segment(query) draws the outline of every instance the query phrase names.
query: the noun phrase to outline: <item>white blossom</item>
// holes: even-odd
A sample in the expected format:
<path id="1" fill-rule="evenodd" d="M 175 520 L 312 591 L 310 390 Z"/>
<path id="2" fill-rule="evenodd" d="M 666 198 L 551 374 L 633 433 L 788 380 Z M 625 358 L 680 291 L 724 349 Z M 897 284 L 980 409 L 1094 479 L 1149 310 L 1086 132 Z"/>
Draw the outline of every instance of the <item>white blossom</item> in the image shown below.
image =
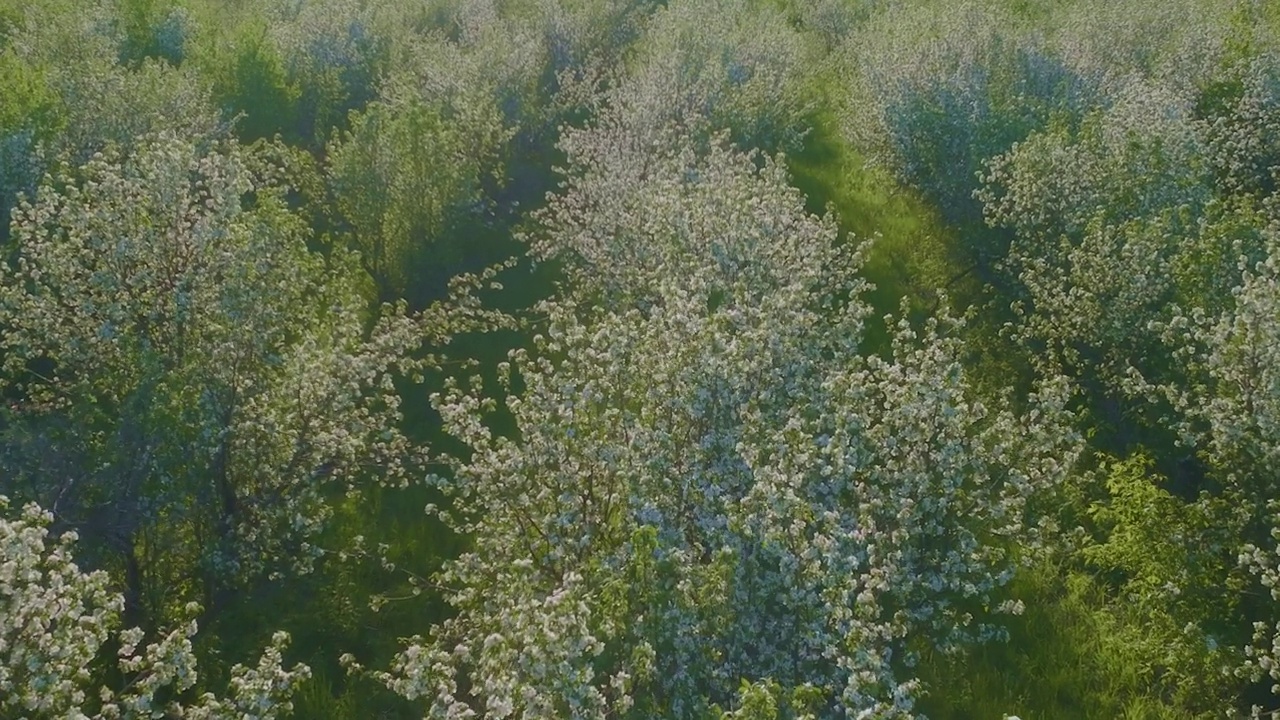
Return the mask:
<path id="1" fill-rule="evenodd" d="M 121 629 L 124 596 L 112 590 L 105 571 L 82 572 L 70 555 L 76 540 L 74 532 L 50 537 L 51 514 L 30 503 L 18 513 L 9 512 L 8 499 L 0 495 L 0 711 L 11 717 L 96 720 L 168 716 L 213 720 L 243 720 L 246 716 L 270 720 L 292 711 L 290 698 L 311 671 L 301 664 L 287 670 L 282 667 L 282 652 L 289 642 L 288 634 L 277 632 L 255 668 L 233 667 L 229 694 L 223 699 L 206 692 L 190 703 L 163 700 L 169 691 L 183 692 L 197 684 L 196 662 L 190 640 L 197 630 L 194 619 L 140 648 L 145 633 L 136 628 Z M 116 662 L 124 680 L 120 687 L 105 687 L 93 668 L 112 639 L 120 644 Z M 192 616 L 200 610 L 194 605 L 186 610 Z"/>
<path id="2" fill-rule="evenodd" d="M 411 643 L 379 678 L 394 691 L 427 701 L 430 717 L 605 717 L 621 706 L 637 717 L 701 717 L 712 705 L 736 702 L 740 680 L 769 680 L 788 692 L 809 685 L 823 716 L 910 717 L 921 683 L 911 676 L 908 638 L 922 636 L 944 651 L 1000 634 L 995 608 L 1018 560 L 1018 543 L 1034 542 L 1032 502 L 1058 483 L 1071 462 L 1076 440 L 1064 421 L 1064 386 L 1050 382 L 1031 401 L 1034 411 L 1022 416 L 977 402 L 968 390 L 950 317 L 928 322 L 923 329 L 896 320 L 891 358 L 861 355 L 864 282 L 857 248 L 839 242 L 833 220 L 810 217 L 777 161 L 733 150 L 717 139 L 702 152 L 689 142 L 644 143 L 609 121 L 565 138 L 573 173 L 532 239 L 535 255 L 563 260 L 574 285 L 565 298 L 539 306 L 546 319 L 530 350 L 514 351 L 509 362 L 524 391 L 505 400 L 519 431 L 514 439 L 489 431 L 482 391 L 455 382 L 434 400 L 449 430 L 472 449 L 441 487 L 450 494 L 456 527 L 474 537 L 474 547 L 440 573 L 458 614 Z"/>

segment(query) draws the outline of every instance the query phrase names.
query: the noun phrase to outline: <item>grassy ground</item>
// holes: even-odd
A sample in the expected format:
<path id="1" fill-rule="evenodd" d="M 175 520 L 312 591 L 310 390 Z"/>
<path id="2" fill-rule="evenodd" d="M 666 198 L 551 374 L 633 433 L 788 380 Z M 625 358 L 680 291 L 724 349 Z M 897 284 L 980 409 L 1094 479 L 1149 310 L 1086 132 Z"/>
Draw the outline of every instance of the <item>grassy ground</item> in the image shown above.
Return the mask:
<path id="1" fill-rule="evenodd" d="M 914 313 L 936 310 L 939 288 L 956 287 L 956 279 L 965 277 L 951 256 L 951 236 L 934 211 L 917 195 L 893 180 L 886 172 L 871 165 L 840 135 L 836 116 L 828 110 L 816 115 L 803 149 L 788 160 L 795 186 L 806 194 L 811 213 L 834 212 L 843 235 L 851 242 L 871 242 L 864 272 L 875 288 L 867 297 L 875 312 L 867 337 L 869 348 L 883 349 L 886 338 L 882 319 L 885 314 L 899 312 L 901 299 L 907 298 Z"/>

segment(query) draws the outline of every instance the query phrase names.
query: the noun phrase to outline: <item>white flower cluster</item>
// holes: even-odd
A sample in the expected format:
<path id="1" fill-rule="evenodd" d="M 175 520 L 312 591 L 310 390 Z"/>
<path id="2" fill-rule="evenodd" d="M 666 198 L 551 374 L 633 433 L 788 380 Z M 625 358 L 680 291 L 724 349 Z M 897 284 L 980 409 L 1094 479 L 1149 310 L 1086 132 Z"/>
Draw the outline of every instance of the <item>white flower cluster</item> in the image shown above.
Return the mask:
<path id="1" fill-rule="evenodd" d="M 1198 448 L 1254 511 L 1262 511 L 1280 490 L 1271 470 L 1280 459 L 1280 220 L 1266 230 L 1266 259 L 1242 270 L 1241 284 L 1233 290 L 1229 307 L 1220 313 L 1210 313 L 1201 308 L 1187 311 L 1174 307 L 1172 320 L 1156 325 L 1186 373 L 1185 381 L 1161 385 L 1161 389 L 1180 413 L 1179 429 L 1185 442 Z"/>
<path id="2" fill-rule="evenodd" d="M 340 123 L 347 112 L 361 107 L 372 98 L 388 56 L 387 28 L 394 18 L 388 3 L 363 0 L 331 0 L 327 2 L 308 2 L 296 0 L 276 0 L 268 5 L 270 38 L 281 59 L 287 77 L 297 88 L 304 122 L 314 123 L 313 132 L 322 133 L 331 125 Z"/>
<path id="3" fill-rule="evenodd" d="M 980 197 L 989 223 L 1015 231 L 1003 269 L 1019 282 L 1024 311 L 1023 338 L 1048 349 L 1047 355 L 1078 372 L 1098 373 L 1111 388 L 1118 387 L 1131 364 L 1148 373 L 1167 352 L 1147 327 L 1150 321 L 1169 322 L 1176 306 L 1218 311 L 1226 307 L 1240 279 L 1240 262 L 1254 263 L 1265 256 L 1262 230 L 1274 212 L 1264 199 L 1280 160 L 1280 96 L 1276 92 L 1279 65 L 1258 59 L 1222 79 L 1239 81 L 1238 91 L 1218 88 L 1226 97 L 1190 94 L 1167 84 L 1135 80 L 1114 91 L 1109 108 L 1089 114 L 1077 129 L 1059 127 L 1035 134 L 989 164 Z"/>
<path id="4" fill-rule="evenodd" d="M 1280 619 L 1273 622 L 1258 621 L 1254 623 L 1253 641 L 1244 648 L 1245 661 L 1239 672 L 1255 681 L 1267 676 L 1272 682 L 1271 693 L 1280 697 Z M 1280 515 L 1273 518 L 1272 539 L 1276 541 L 1275 545 L 1264 548 L 1251 544 L 1245 546 L 1240 556 L 1240 562 L 1256 575 L 1262 585 L 1269 593 L 1272 600 L 1280 604 Z M 1253 706 L 1253 717 L 1265 717 L 1259 706 Z"/>
<path id="5" fill-rule="evenodd" d="M 845 136 L 909 184 L 921 190 L 948 223 L 962 227 L 982 224 L 981 205 L 972 198 L 984 160 L 1001 153 L 1052 118 L 1070 118 L 1093 104 L 1095 91 L 1044 39 L 1026 31 L 1006 6 L 985 2 L 955 2 L 942 7 L 921 3 L 888 3 L 847 39 L 836 53 L 847 69 L 841 74 L 854 91 L 842 118 Z"/>
<path id="6" fill-rule="evenodd" d="M 1264 24 L 1257 21 L 1233 22 L 1233 13 L 1242 21 L 1252 12 L 1246 3 L 1233 5 L 1203 0 L 1173 0 L 1157 3 L 1144 2 L 1119 4 L 1095 0 L 1054 7 L 1042 27 L 1051 28 L 1048 41 L 1072 68 L 1106 93 L 1139 77 L 1186 90 L 1193 89 L 1220 64 L 1231 42 L 1249 42 L 1248 34 L 1264 35 Z"/>
<path id="7" fill-rule="evenodd" d="M 284 670 L 281 654 L 288 642 L 287 634 L 277 632 L 255 668 L 233 667 L 230 693 L 225 699 L 206 692 L 188 704 L 164 698 L 192 689 L 198 680 L 190 638 L 197 632 L 194 619 L 155 641 L 142 646 L 143 631 L 119 627 L 125 599 L 111 590 L 106 572 L 82 572 L 71 558 L 75 533 L 50 538 L 51 514 L 30 503 L 15 515 L 9 512 L 7 497 L 0 496 L 0 712 L 6 717 L 33 719 L 108 720 L 171 717 L 198 720 L 271 720 L 292 710 L 289 698 L 311 673 L 303 664 Z M 104 686 L 98 663 L 108 648 L 115 648 L 119 687 Z M 186 611 L 192 616 L 200 608 L 192 606 Z"/>
<path id="8" fill-rule="evenodd" d="M 540 3 L 545 45 L 555 77 L 552 120 L 580 123 L 584 115 L 595 120 L 604 112 L 612 122 L 625 124 L 641 143 L 655 143 L 675 125 L 704 139 L 713 132 L 726 131 L 740 146 L 779 150 L 797 150 L 805 132 L 805 115 L 814 109 L 812 88 L 806 86 L 814 73 L 815 45 L 792 26 L 778 9 L 744 0 L 679 0 L 660 4 L 649 0 L 613 0 L 609 3 L 581 5 L 569 2 Z"/>
<path id="9" fill-rule="evenodd" d="M 553 199 L 532 242 L 536 256 L 563 259 L 575 287 L 565 299 L 541 305 L 547 317 L 531 351 L 517 350 L 500 374 L 523 389 L 505 401 L 518 429 L 517 439 L 493 434 L 484 419 L 497 405 L 477 386 L 454 384 L 434 399 L 448 430 L 471 447 L 441 486 L 453 500 L 444 517 L 476 544 L 440 574 L 458 614 L 410 643 L 380 680 L 406 697 L 426 699 L 430 717 L 705 717 L 714 705 L 766 702 L 760 689 L 738 692 L 742 681 L 774 683 L 786 697 L 817 697 L 811 704 L 820 717 L 908 717 L 922 688 L 910 670 L 922 641 L 947 651 L 1000 634 L 998 613 L 1018 608 L 1001 590 L 1013 574 L 1021 544 L 1035 541 L 1033 501 L 1064 477 L 1078 441 L 1065 422 L 1063 384 L 1046 384 L 1022 417 L 972 400 L 946 316 L 917 331 L 905 320 L 895 324 L 892 358 L 863 357 L 859 348 L 865 314 L 859 250 L 840 242 L 833 220 L 812 217 L 774 159 L 735 151 L 720 136 L 704 148 L 669 131 L 632 133 L 626 121 L 606 119 L 597 127 L 566 136 L 571 173 L 564 195 Z"/>
<path id="10" fill-rule="evenodd" d="M 812 102 L 803 85 L 813 57 L 806 39 L 789 25 L 783 15 L 765 5 L 738 0 L 675 0 L 653 15 L 644 38 L 638 44 L 636 61 L 609 100 L 635 133 L 653 136 L 674 122 L 688 123 L 694 118 L 705 118 L 715 130 L 728 130 L 733 141 L 744 147 L 759 147 L 773 150 L 798 148 L 804 128 L 802 121 Z"/>
<path id="11" fill-rule="evenodd" d="M 846 136 L 936 202 L 948 222 L 956 225 L 981 224 L 981 206 L 972 200 L 976 177 L 987 161 L 1039 129 L 1073 127 L 1085 113 L 1122 103 L 1136 85 L 1156 86 L 1183 97 L 1192 96 L 1222 79 L 1214 76 L 1239 58 L 1241 47 L 1274 52 L 1277 44 L 1267 35 L 1258 4 L 1178 0 L 1162 3 L 1114 3 L 1089 1 L 1038 7 L 1032 17 L 1013 11 L 1007 3 L 968 0 L 940 6 L 911 2 L 878 4 L 853 28 L 835 52 L 846 68 L 842 78 L 854 88 L 853 99 L 843 111 Z"/>
<path id="12" fill-rule="evenodd" d="M 409 483 L 418 451 L 398 429 L 401 414 L 393 378 L 418 374 L 432 360 L 414 356 L 424 342 L 441 342 L 449 313 L 440 311 L 414 316 L 388 306 L 370 319 L 355 258 L 337 249 L 325 256 L 308 250 L 305 227 L 284 207 L 279 188 L 253 175 L 257 161 L 233 143 L 208 138 L 196 142 L 162 134 L 134 153 L 98 155 L 84 167 L 46 180 L 36 198 L 15 213 L 13 262 L 0 271 L 0 311 L 6 385 L 24 398 L 5 409 L 4 486 L 40 502 L 95 541 L 92 550 L 131 557 L 141 565 L 130 592 L 183 586 L 178 580 L 195 570 L 207 588 L 226 588 L 263 571 L 309 567 L 317 552 L 306 543 L 328 517 L 332 491 L 372 480 L 398 485 Z M 165 547 L 164 559 L 134 554 L 139 547 Z"/>

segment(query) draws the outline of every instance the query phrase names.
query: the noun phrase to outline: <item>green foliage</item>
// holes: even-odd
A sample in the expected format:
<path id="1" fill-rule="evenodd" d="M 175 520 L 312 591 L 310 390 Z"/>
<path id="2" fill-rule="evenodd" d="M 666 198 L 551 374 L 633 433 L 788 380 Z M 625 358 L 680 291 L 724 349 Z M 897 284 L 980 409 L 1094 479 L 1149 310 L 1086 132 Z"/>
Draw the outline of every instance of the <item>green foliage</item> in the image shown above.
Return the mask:
<path id="1" fill-rule="evenodd" d="M 888 330 L 880 320 L 898 309 L 904 297 L 910 301 L 912 313 L 922 317 L 936 310 L 945 297 L 953 307 L 965 308 L 980 299 L 980 290 L 961 253 L 956 251 L 956 240 L 934 209 L 910 190 L 902 187 L 885 171 L 867 163 L 838 132 L 837 120 L 830 113 L 815 117 L 801 150 L 787 158 L 795 186 L 805 192 L 810 212 L 832 211 L 847 242 L 855 242 L 855 238 L 871 238 L 864 273 L 873 284 L 866 297 L 876 312 L 868 320 L 868 347 L 879 351 L 887 348 Z"/>
<path id="2" fill-rule="evenodd" d="M 1129 645 L 1130 638 L 1116 634 L 1117 620 L 1111 615 L 1107 592 L 1092 575 L 1049 564 L 1024 571 L 1014 583 L 1026 604 L 1024 612 L 1009 623 L 1009 641 L 989 644 L 958 656 L 929 655 L 924 658 L 922 675 L 935 690 L 921 702 L 925 715 L 936 720 L 1016 716 L 1025 720 L 1108 717 L 1138 720 L 1168 720 L 1217 716 L 1213 712 L 1197 714 L 1193 705 L 1178 705 L 1151 686 L 1151 675 L 1142 669 L 1143 656 Z"/>
<path id="3" fill-rule="evenodd" d="M 1112 584 L 1115 599 L 1107 604 L 1107 631 L 1114 641 L 1126 645 L 1133 667 L 1168 704 L 1190 714 L 1209 715 L 1239 691 L 1229 671 L 1239 662 L 1231 656 L 1247 637 L 1241 623 L 1230 620 L 1240 617 L 1239 595 L 1223 594 L 1224 588 L 1240 589 L 1232 538 L 1239 532 L 1223 502 L 1206 495 L 1191 504 L 1160 488 L 1161 478 L 1150 475 L 1151 459 L 1140 455 L 1122 462 L 1102 465 L 1099 472 L 1106 477 L 1107 500 L 1094 503 L 1089 511 L 1101 540 L 1084 546 L 1080 557 Z"/>
<path id="4" fill-rule="evenodd" d="M 711 713 L 714 720 L 779 720 L 779 700 L 780 688 L 776 682 L 766 681 L 751 683 L 744 680 L 739 693 L 736 710 L 726 712 L 713 706 Z"/>
<path id="5" fill-rule="evenodd" d="M 268 34 L 279 55 L 290 84 L 297 89 L 296 131 L 301 139 L 316 148 L 322 147 L 334 131 L 344 127 L 349 113 L 362 107 L 376 96 L 376 84 L 383 72 L 388 58 L 389 42 L 381 22 L 386 4 L 361 0 L 331 0 L 324 3 L 273 2 L 267 5 Z"/>
<path id="6" fill-rule="evenodd" d="M 44 69 L 21 56 L 12 48 L 0 49 L 0 93 L 6 100 L 0 108 L 0 133 L 9 133 L 23 129 L 36 131 L 45 136 L 55 133 L 60 117 L 60 99 L 50 83 L 50 79 Z"/>
<path id="7" fill-rule="evenodd" d="M 487 210 L 485 189 L 502 175 L 499 154 L 506 134 L 496 109 L 480 96 L 445 105 L 411 97 L 402 101 L 380 102 L 353 116 L 351 130 L 329 147 L 329 177 L 339 212 L 351 229 L 355 247 L 359 249 L 366 268 L 376 282 L 384 299 L 411 296 L 420 303 L 432 280 L 459 266 L 469 250 L 464 229 L 483 219 Z"/>
<path id="8" fill-rule="evenodd" d="M 739 695 L 732 710 L 726 711 L 717 706 L 711 707 L 709 720 L 782 720 L 786 719 L 811 720 L 816 717 L 815 711 L 822 705 L 822 695 L 819 689 L 810 685 L 802 685 L 793 689 L 789 694 L 784 692 L 777 682 L 765 680 L 752 683 L 744 680 L 739 691 Z"/>
<path id="9" fill-rule="evenodd" d="M 204 89 L 190 76 L 154 59 L 126 66 L 119 64 L 114 18 L 99 4 L 45 2 L 28 4 L 21 13 L 15 13 L 0 54 L 0 89 L 6 100 L 0 112 L 0 209 L 6 219 L 3 235 L 8 235 L 7 217 L 19 193 L 32 194 L 40 177 L 61 159 L 80 164 L 112 142 L 127 148 L 140 136 L 166 129 L 182 134 L 201 134 L 211 131 L 217 120 Z"/>
<path id="10" fill-rule="evenodd" d="M 15 205 L 19 194 L 33 192 L 42 165 L 35 157 L 37 141 L 57 136 L 66 114 L 46 72 L 20 55 L 13 48 L 2 48 L 0 52 L 0 96 L 5 100 L 0 106 L 0 217 L 6 217 Z M 0 240 L 8 239 L 9 227 L 7 222 L 0 224 Z"/>
<path id="11" fill-rule="evenodd" d="M 120 44 L 120 58 L 126 63 L 133 64 L 148 58 L 161 59 L 176 65 L 182 62 L 187 52 L 186 46 L 194 30 L 190 13 L 175 0 L 120 0 L 116 10 L 122 37 Z"/>
<path id="12" fill-rule="evenodd" d="M 1089 717 L 1164 718 L 1216 717 L 1243 689 L 1237 672 L 1241 648 L 1248 635 L 1247 624 L 1239 622 L 1238 595 L 1223 592 L 1224 588 L 1241 589 L 1234 556 L 1232 512 L 1210 496 L 1190 504 L 1160 488 L 1161 478 L 1151 474 L 1151 460 L 1139 454 L 1127 460 L 1103 462 L 1095 475 L 1084 476 L 1092 535 L 1077 549 L 1023 571 L 1016 585 L 1026 603 L 1025 612 L 1010 624 L 1009 640 L 954 658 L 934 657 L 925 664 L 940 691 L 924 703 L 931 718 L 1015 715 L 1024 718 Z"/>
<path id="13" fill-rule="evenodd" d="M 294 141 L 299 139 L 297 112 L 300 91 L 287 77 L 280 54 L 269 40 L 264 27 L 247 23 L 237 31 L 237 35 L 219 48 L 217 56 L 203 60 L 215 66 L 204 71 L 213 78 L 214 98 L 229 116 L 238 117 L 237 130 L 240 137 L 251 140 L 282 135 Z"/>

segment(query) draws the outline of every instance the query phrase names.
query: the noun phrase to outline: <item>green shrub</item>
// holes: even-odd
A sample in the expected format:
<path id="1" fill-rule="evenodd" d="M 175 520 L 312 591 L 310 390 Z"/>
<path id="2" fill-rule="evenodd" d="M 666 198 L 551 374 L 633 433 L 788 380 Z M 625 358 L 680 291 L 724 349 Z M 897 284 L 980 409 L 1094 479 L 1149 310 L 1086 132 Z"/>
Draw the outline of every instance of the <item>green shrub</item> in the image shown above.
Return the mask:
<path id="1" fill-rule="evenodd" d="M 279 134 L 296 141 L 299 137 L 297 110 L 300 93 L 297 87 L 289 81 L 281 57 L 261 26 L 250 25 L 242 28 L 217 60 L 218 66 L 212 69 L 215 99 L 228 115 L 238 117 L 236 128 L 239 136 L 246 140 L 269 138 Z"/>

